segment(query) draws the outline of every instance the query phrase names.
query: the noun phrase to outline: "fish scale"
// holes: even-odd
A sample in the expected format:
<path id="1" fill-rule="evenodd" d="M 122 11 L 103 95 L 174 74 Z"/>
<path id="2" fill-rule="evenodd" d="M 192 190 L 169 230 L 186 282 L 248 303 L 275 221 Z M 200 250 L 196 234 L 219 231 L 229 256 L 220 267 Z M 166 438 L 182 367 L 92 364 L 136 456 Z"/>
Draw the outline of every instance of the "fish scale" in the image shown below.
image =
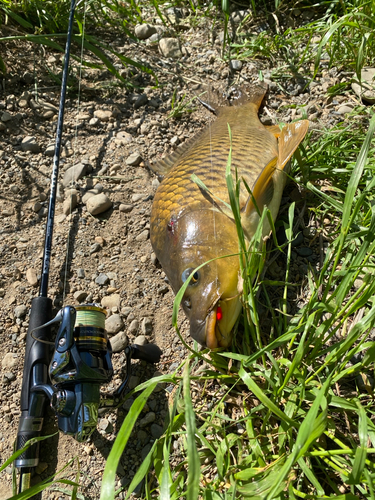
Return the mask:
<path id="1" fill-rule="evenodd" d="M 240 273 L 237 230 L 230 210 L 226 179 L 226 168 L 230 147 L 228 123 L 231 129 L 232 143 L 231 167 L 233 178 L 236 174 L 254 191 L 251 198 L 242 181 L 240 184 L 240 195 L 241 221 L 248 243 L 256 230 L 260 216 L 254 204 L 261 210 L 267 205 L 274 219 L 277 214 L 286 177 L 283 169 L 307 131 L 308 121 L 303 121 L 285 126 L 282 131 L 277 127 L 266 128 L 258 119 L 258 110 L 266 89 L 257 87 L 252 92 L 248 101 L 238 106 L 220 108 L 217 119 L 195 140 L 183 146 L 180 156 L 176 153 L 169 158 L 155 165 L 154 170 L 164 177 L 155 194 L 151 215 L 151 244 L 176 294 L 184 282 L 189 279 L 181 304 L 190 322 L 190 333 L 198 342 L 211 348 L 229 345 L 232 337 L 231 331 L 242 308 L 239 290 Z M 271 228 L 267 219 L 263 227 L 264 237 Z M 199 186 L 192 178 L 193 173 L 204 184 L 205 188 Z"/>

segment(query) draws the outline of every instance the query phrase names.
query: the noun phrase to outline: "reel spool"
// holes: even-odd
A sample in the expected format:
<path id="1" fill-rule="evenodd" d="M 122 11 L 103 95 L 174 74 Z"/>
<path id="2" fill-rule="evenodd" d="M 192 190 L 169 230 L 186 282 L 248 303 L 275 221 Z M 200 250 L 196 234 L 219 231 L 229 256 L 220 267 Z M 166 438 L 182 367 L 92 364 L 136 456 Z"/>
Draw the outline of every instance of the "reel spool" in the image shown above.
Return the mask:
<path id="1" fill-rule="evenodd" d="M 66 434 L 73 435 L 77 441 L 86 441 L 96 428 L 98 419 L 98 410 L 100 406 L 108 408 L 118 406 L 123 399 L 131 371 L 131 359 L 141 359 L 151 363 L 158 362 L 162 352 L 156 345 L 150 344 L 143 346 L 132 345 L 125 348 L 125 352 L 127 364 L 125 379 L 117 390 L 108 398 L 102 398 L 100 392 L 100 386 L 110 382 L 114 373 L 111 359 L 112 351 L 105 329 L 106 310 L 95 304 L 86 304 L 75 307 L 67 306 L 60 310 L 54 319 L 32 331 L 57 323 L 61 323 L 54 343 L 54 350 L 49 367 L 49 374 L 50 384 L 38 384 L 31 388 L 31 392 L 42 392 L 48 396 L 52 408 L 58 416 L 58 428 Z"/>

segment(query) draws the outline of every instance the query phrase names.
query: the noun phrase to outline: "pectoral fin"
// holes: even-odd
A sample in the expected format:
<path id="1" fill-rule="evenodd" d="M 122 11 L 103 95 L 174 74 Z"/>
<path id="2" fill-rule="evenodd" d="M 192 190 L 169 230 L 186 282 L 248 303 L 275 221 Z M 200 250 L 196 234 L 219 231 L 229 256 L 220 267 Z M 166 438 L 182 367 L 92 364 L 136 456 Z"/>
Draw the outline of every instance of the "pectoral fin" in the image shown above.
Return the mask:
<path id="1" fill-rule="evenodd" d="M 279 155 L 277 168 L 284 169 L 285 166 L 291 158 L 293 154 L 297 148 L 304 138 L 307 132 L 309 124 L 308 120 L 302 120 L 284 126 L 278 139 L 278 147 Z"/>

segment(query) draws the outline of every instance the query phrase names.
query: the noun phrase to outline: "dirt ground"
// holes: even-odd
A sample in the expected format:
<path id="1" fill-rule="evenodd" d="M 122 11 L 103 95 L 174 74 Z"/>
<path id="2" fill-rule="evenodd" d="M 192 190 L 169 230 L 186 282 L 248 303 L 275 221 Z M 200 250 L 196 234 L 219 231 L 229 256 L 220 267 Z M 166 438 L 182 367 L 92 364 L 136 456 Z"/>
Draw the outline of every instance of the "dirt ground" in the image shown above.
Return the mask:
<path id="1" fill-rule="evenodd" d="M 338 110 L 344 99 L 333 100 L 324 94 L 328 86 L 347 77 L 335 69 L 324 69 L 320 77 L 311 83 L 300 75 L 281 85 L 272 82 L 269 62 L 262 60 L 244 60 L 240 69 L 233 69 L 233 63 L 222 59 L 220 32 L 207 29 L 207 21 L 192 23 L 190 18 L 182 18 L 180 40 L 183 54 L 175 59 L 163 57 L 156 46 L 145 41 L 135 42 L 127 38 L 112 40 L 114 47 L 125 55 L 149 63 L 158 78 L 158 86 L 154 78 L 131 67 L 120 70 L 133 87 L 119 88 L 108 71 L 84 68 L 78 93 L 79 64 L 75 61 L 70 77 L 66 108 L 58 194 L 48 295 L 53 299 L 56 311 L 63 305 L 76 305 L 82 301 L 106 304 L 110 315 L 119 315 L 120 329 L 131 344 L 140 334 L 163 350 L 161 362 L 155 366 L 133 360 L 131 387 L 157 373 L 172 373 L 187 353 L 171 324 L 173 294 L 153 253 L 149 237 L 149 222 L 152 200 L 159 181 L 145 164 L 171 152 L 205 125 L 213 117 L 196 102 L 189 103 L 201 84 L 239 85 L 258 81 L 260 71 L 269 83 L 269 91 L 260 117 L 265 124 L 294 120 L 303 106 L 315 128 L 332 125 L 342 118 Z M 37 296 L 41 267 L 53 153 L 60 89 L 47 71 L 58 74 L 62 66 L 61 55 L 30 44 L 11 42 L 0 47 L 9 72 L 0 84 L 0 212 L 1 216 L 0 267 L 0 355 L 2 362 L 0 393 L 0 455 L 2 463 L 11 455 L 20 413 L 19 404 L 29 308 L 33 297 Z M 72 459 L 77 458 L 65 474 L 73 479 L 79 462 L 83 495 L 91 499 L 99 498 L 101 475 L 115 435 L 129 407 L 128 402 L 126 406 L 100 415 L 98 428 L 88 443 L 81 444 L 61 433 L 42 443 L 40 464 L 33 482 L 49 477 Z M 169 387 L 152 395 L 141 416 L 151 415 L 148 424 L 137 423 L 118 470 L 118 487 L 128 484 L 153 442 L 160 434 L 167 412 Z M 91 189 L 105 193 L 111 202 L 111 208 L 98 215 L 90 215 L 84 196 Z M 110 393 L 124 377 L 124 352 L 113 354 L 114 379 L 106 389 Z M 74 194 L 62 183 L 67 169 L 78 164 L 85 167 L 85 175 L 73 183 Z M 11 491 L 11 467 L 0 473 L 1 498 L 9 498 Z M 307 268 L 309 253 L 301 251 L 297 256 L 295 276 L 297 282 Z M 309 248 L 308 213 L 301 217 L 303 234 L 299 247 Z M 298 188 L 291 186 L 283 202 L 284 206 L 293 199 L 303 205 Z M 57 431 L 55 415 L 50 411 L 46 419 L 44 433 Z M 181 332 L 190 344 L 187 322 L 181 313 Z M 45 499 L 66 498 L 62 489 L 49 492 Z M 277 277 L 280 268 L 276 261 L 271 268 L 272 277 Z M 23 142 L 26 137 L 31 137 L 31 152 Z M 313 250 L 313 262 L 318 266 L 320 257 Z M 78 203 L 70 215 L 70 208 L 73 198 Z M 150 17 L 160 34 L 164 29 Z M 3 36 L 10 34 L 4 25 Z M 185 102 L 192 112 L 183 109 Z"/>

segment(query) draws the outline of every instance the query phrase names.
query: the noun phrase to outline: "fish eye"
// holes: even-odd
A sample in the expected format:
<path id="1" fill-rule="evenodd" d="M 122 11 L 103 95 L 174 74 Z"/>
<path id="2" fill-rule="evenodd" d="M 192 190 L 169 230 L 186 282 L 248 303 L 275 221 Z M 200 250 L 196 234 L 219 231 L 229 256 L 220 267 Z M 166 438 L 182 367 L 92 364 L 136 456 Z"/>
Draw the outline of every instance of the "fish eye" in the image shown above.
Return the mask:
<path id="1" fill-rule="evenodd" d="M 188 286 L 192 286 L 198 283 L 198 282 L 200 278 L 200 273 L 199 271 L 195 271 L 191 278 Z M 181 277 L 182 278 L 182 282 L 185 282 L 194 270 L 193 268 L 189 268 L 185 270 L 184 270 Z"/>

